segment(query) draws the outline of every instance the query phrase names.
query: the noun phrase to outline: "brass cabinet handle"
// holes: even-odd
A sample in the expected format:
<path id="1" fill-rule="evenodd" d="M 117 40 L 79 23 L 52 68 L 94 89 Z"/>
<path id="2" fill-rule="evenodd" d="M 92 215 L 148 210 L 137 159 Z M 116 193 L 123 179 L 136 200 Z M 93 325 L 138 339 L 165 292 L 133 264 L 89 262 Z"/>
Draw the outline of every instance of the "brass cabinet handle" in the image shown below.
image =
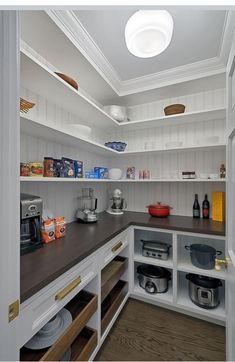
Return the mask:
<path id="1" fill-rule="evenodd" d="M 123 243 L 124 242 L 120 241 L 115 245 L 113 246 L 111 250 L 112 250 L 113 253 L 117 251 L 121 246 L 122 248 Z"/>
<path id="2" fill-rule="evenodd" d="M 63 289 L 57 294 L 55 296 L 55 300 L 61 300 L 63 299 L 73 290 L 81 283 L 81 278 L 80 276 L 74 280 Z"/>

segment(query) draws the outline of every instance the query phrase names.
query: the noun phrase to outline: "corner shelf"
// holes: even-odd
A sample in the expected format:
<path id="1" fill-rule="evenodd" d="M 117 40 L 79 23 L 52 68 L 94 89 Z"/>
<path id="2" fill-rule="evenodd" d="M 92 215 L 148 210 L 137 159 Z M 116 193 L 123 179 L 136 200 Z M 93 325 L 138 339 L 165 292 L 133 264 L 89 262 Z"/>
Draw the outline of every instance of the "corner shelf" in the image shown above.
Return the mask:
<path id="1" fill-rule="evenodd" d="M 134 121 L 120 123 L 120 127 L 126 130 L 134 130 L 138 129 L 149 128 L 159 126 L 179 125 L 181 124 L 197 122 L 224 119 L 225 121 L 226 115 L 226 110 L 225 106 L 220 108 L 215 108 L 196 111 L 166 116 L 161 116 L 153 118 L 136 120 Z"/>
<path id="2" fill-rule="evenodd" d="M 93 102 L 82 94 L 82 93 L 71 86 L 63 80 L 44 64 L 37 59 L 29 52 L 21 47 L 21 82 L 23 86 L 43 96 L 56 104 L 63 104 L 66 109 L 74 114 L 83 118 L 83 123 L 94 127 L 98 125 L 100 128 L 115 127 L 119 126 L 119 123 L 107 114 Z"/>
<path id="3" fill-rule="evenodd" d="M 188 273 L 192 273 L 201 275 L 215 278 L 219 279 L 226 280 L 226 273 L 225 271 L 221 271 L 219 272 L 214 269 L 210 270 L 207 270 L 195 267 L 191 262 L 187 261 L 182 261 L 178 263 L 177 270 L 180 271 Z"/>

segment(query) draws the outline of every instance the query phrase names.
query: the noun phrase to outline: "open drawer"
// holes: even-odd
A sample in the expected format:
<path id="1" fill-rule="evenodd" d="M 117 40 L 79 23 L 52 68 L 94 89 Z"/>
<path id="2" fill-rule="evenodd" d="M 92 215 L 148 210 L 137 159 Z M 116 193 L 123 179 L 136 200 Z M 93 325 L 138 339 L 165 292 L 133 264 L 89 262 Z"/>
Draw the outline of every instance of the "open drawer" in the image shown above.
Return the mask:
<path id="1" fill-rule="evenodd" d="M 119 307 L 124 299 L 128 292 L 128 283 L 124 281 L 120 280 L 117 283 L 103 302 L 101 308 L 101 333 L 103 334 L 109 324 L 114 316 Z"/>
<path id="2" fill-rule="evenodd" d="M 102 270 L 101 275 L 101 302 L 105 301 L 104 300 L 113 288 L 117 283 L 127 268 L 128 264 L 128 259 L 120 256 L 117 256 Z"/>
<path id="3" fill-rule="evenodd" d="M 80 337 L 80 333 L 86 325 L 89 320 L 95 312 L 97 308 L 98 301 L 98 297 L 92 294 L 85 291 L 82 291 L 74 297 L 65 307 L 65 308 L 69 310 L 72 316 L 73 321 L 60 337 L 56 341 L 51 347 L 45 349 L 37 350 L 31 350 L 24 347 L 21 350 L 20 359 L 23 361 L 58 361 L 63 355 L 68 348 L 73 344 L 76 339 L 78 340 L 80 339 L 84 340 L 83 333 Z"/>

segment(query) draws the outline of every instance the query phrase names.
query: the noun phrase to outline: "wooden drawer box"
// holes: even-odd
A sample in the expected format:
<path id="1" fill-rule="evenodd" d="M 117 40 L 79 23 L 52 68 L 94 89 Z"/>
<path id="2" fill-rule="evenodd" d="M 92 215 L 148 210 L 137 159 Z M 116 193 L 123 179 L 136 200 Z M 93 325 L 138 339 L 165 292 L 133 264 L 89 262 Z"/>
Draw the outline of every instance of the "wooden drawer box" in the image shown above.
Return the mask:
<path id="1" fill-rule="evenodd" d="M 128 264 L 128 259 L 123 257 L 117 256 L 102 270 L 101 275 L 101 303 L 105 299 L 110 292 L 117 283 L 127 268 Z"/>
<path id="2" fill-rule="evenodd" d="M 88 361 L 92 353 L 95 349 L 97 345 L 97 331 L 91 328 L 85 327 L 81 332 L 78 337 L 74 342 L 71 347 L 71 361 Z"/>
<path id="3" fill-rule="evenodd" d="M 111 291 L 109 294 L 108 298 L 110 298 L 110 306 L 105 312 L 101 314 L 101 333 L 103 334 L 109 324 L 114 316 L 120 305 L 124 299 L 128 292 L 128 283 L 124 281 L 120 280 Z M 105 302 L 106 301 L 102 302 L 105 303 Z"/>
<path id="4" fill-rule="evenodd" d="M 66 309 L 68 309 L 72 315 L 73 321 L 72 323 L 65 331 L 50 348 L 41 350 L 30 350 L 24 347 L 21 350 L 21 355 L 20 359 L 23 361 L 33 361 L 37 360 L 44 361 L 58 361 L 62 357 L 65 352 L 73 343 L 75 339 L 79 340 L 80 333 L 83 329 L 89 320 L 95 312 L 97 308 L 98 300 L 97 296 L 87 292 L 82 291 L 77 295 L 66 305 Z M 77 342 L 79 346 L 82 344 Z M 81 338 L 83 341 L 84 339 L 82 336 Z M 78 352 L 81 353 L 82 351 Z"/>

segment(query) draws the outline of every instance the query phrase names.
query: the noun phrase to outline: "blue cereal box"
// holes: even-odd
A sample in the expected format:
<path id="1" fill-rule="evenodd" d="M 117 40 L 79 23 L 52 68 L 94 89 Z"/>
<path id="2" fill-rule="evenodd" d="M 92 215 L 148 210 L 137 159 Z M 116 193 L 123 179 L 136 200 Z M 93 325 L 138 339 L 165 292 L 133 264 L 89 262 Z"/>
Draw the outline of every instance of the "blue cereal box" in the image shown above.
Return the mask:
<path id="1" fill-rule="evenodd" d="M 97 173 L 98 174 L 98 178 L 101 179 L 108 179 L 108 170 L 109 172 L 108 168 L 102 167 L 94 167 L 94 173 Z"/>
<path id="2" fill-rule="evenodd" d="M 74 163 L 75 178 L 83 178 L 83 162 L 78 160 L 75 160 Z"/>

